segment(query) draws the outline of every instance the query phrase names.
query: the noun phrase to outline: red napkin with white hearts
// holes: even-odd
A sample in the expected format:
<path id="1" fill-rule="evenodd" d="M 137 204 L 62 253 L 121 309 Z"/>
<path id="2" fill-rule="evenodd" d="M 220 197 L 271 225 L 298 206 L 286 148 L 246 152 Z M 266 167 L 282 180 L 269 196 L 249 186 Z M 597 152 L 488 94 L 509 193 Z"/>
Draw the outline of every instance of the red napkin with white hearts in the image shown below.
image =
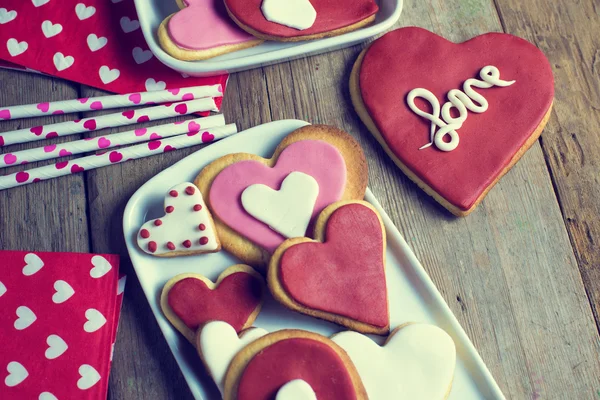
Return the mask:
<path id="1" fill-rule="evenodd" d="M 147 45 L 140 27 L 133 0 L 1 0 L 0 5 L 0 59 L 31 69 L 115 93 L 126 93 L 215 84 L 220 83 L 225 87 L 228 75 L 203 78 L 187 77 L 167 67 L 154 57 Z M 216 103 L 220 107 L 220 97 Z"/>
<path id="2" fill-rule="evenodd" d="M 119 275 L 119 257 L 114 255 L 100 255 L 77 253 L 59 253 L 12 251 L 0 251 L 0 342 L 2 346 L 0 353 L 0 398 L 8 400 L 27 399 L 51 400 L 62 399 L 106 399 L 110 366 L 126 277 Z"/>

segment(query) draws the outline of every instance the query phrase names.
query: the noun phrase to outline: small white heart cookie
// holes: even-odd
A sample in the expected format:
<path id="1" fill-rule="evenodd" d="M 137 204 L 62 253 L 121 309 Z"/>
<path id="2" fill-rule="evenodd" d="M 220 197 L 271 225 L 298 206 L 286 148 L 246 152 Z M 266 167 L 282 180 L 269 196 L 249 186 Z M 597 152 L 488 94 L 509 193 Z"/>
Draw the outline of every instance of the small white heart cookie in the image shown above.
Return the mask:
<path id="1" fill-rule="evenodd" d="M 165 216 L 145 223 L 138 232 L 137 239 L 139 247 L 146 253 L 161 257 L 167 257 L 214 252 L 219 251 L 221 247 L 214 227 L 214 223 L 201 194 L 197 187 L 193 183 L 184 182 L 170 189 L 166 194 L 164 204 Z"/>
<path id="2" fill-rule="evenodd" d="M 305 381 L 301 379 L 295 379 L 283 385 L 278 391 L 275 400 L 317 400 L 316 394 L 310 385 Z"/>
<path id="3" fill-rule="evenodd" d="M 245 330 L 238 336 L 234 328 L 226 322 L 220 321 L 214 321 L 208 323 L 201 328 L 196 339 L 197 343 L 197 347 L 208 370 L 220 391 L 224 393 L 224 383 L 227 370 L 231 362 L 238 352 L 252 342 L 269 333 L 265 330 L 260 328 L 250 328 Z"/>
<path id="4" fill-rule="evenodd" d="M 418 400 L 444 400 L 451 388 L 456 363 L 456 349 L 452 338 L 444 331 L 436 326 L 425 324 L 410 324 L 394 329 L 384 346 L 380 346 L 366 336 L 349 330 L 335 335 L 331 338 L 347 352 L 357 369 L 367 392 L 369 400 L 405 399 Z"/>

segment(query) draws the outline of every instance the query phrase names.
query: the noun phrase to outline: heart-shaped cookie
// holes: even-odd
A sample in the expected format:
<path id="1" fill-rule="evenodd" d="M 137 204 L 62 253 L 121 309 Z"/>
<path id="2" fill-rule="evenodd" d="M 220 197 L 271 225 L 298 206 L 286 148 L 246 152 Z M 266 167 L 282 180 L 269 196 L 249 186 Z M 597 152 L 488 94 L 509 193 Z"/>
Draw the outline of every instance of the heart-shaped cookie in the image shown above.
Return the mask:
<path id="1" fill-rule="evenodd" d="M 356 369 L 345 352 L 330 339 L 316 333 L 298 330 L 282 330 L 266 335 L 251 343 L 239 352 L 231 363 L 226 375 L 224 400 L 273 400 L 280 389 L 291 381 L 303 380 L 312 388 L 319 400 L 358 400 L 367 399 L 366 393 Z"/>
<path id="2" fill-rule="evenodd" d="M 202 170 L 195 181 L 207 200 L 209 206 L 215 217 L 216 229 L 225 249 L 246 263 L 263 269 L 267 264 L 273 251 L 284 241 L 285 237 L 251 215 L 244 208 L 241 201 L 242 193 L 250 186 L 256 184 L 266 185 L 274 190 L 279 190 L 284 179 L 294 172 L 300 172 L 310 176 L 317 181 L 319 188 L 318 196 L 312 212 L 313 219 L 328 205 L 339 200 L 363 199 L 366 189 L 368 172 L 365 157 L 359 145 L 349 134 L 333 127 L 322 125 L 314 125 L 301 128 L 288 135 L 277 147 L 271 160 L 254 155 L 243 153 L 231 154 L 217 159 Z"/>
<path id="3" fill-rule="evenodd" d="M 316 18 L 312 24 L 306 23 L 312 15 L 310 9 L 305 6 L 295 6 L 295 17 L 287 13 L 284 18 L 281 14 L 272 15 L 273 5 L 264 10 L 264 0 L 224 0 L 227 10 L 232 19 L 243 29 L 260 39 L 282 41 L 300 41 L 340 35 L 363 27 L 373 22 L 379 8 L 374 0 L 309 0 L 316 13 Z M 268 3 L 280 2 L 284 4 L 276 8 L 285 8 L 288 4 L 289 0 L 267 0 Z M 298 0 L 293 1 L 298 4 Z"/>
<path id="4" fill-rule="evenodd" d="M 194 184 L 185 182 L 168 189 L 164 203 L 165 216 L 145 223 L 140 229 L 137 235 L 138 246 L 148 254 L 160 257 L 171 257 L 216 252 L 221 249 L 221 244 L 216 234 L 213 220 L 204 201 L 201 193 Z M 95 278 L 94 271 L 92 269 L 91 274 Z M 97 270 L 100 266 L 94 264 Z"/>
<path id="5" fill-rule="evenodd" d="M 268 276 L 268 286 L 275 298 L 290 309 L 339 324 L 364 333 L 387 334 L 389 330 L 389 314 L 385 270 L 385 257 L 386 239 L 384 226 L 377 212 L 369 203 L 362 201 L 336 202 L 323 211 L 316 222 L 314 240 L 307 238 L 296 238 L 287 240 L 275 251 L 269 265 Z"/>
<path id="6" fill-rule="evenodd" d="M 224 321 L 230 324 L 238 333 L 251 326 L 261 309 L 265 290 L 265 283 L 262 277 L 252 268 L 246 265 L 239 264 L 230 267 L 222 272 L 215 283 L 202 275 L 190 273 L 177 275 L 166 283 L 162 291 L 160 301 L 162 310 L 167 318 L 190 342 L 195 343 L 195 336 L 198 328 L 210 321 Z"/>
<path id="7" fill-rule="evenodd" d="M 412 27 L 392 31 L 373 42 L 359 57 L 354 66 L 350 80 L 351 95 L 354 106 L 364 123 L 394 161 L 408 177 L 455 215 L 464 216 L 471 212 L 493 186 L 518 160 L 540 135 L 549 117 L 554 97 L 554 87 L 551 67 L 543 53 L 529 42 L 511 35 L 499 33 L 488 33 L 459 44 L 453 43 L 424 29 Z"/>
<path id="8" fill-rule="evenodd" d="M 456 349 L 452 338 L 443 330 L 433 325 L 423 324 L 408 324 L 395 329 L 388 338 L 384 346 L 380 346 L 366 336 L 356 332 L 348 331 L 333 335 L 332 340 L 345 350 L 356 367 L 367 392 L 369 400 L 407 399 L 422 400 L 442 400 L 447 398 L 451 389 L 456 362 Z"/>

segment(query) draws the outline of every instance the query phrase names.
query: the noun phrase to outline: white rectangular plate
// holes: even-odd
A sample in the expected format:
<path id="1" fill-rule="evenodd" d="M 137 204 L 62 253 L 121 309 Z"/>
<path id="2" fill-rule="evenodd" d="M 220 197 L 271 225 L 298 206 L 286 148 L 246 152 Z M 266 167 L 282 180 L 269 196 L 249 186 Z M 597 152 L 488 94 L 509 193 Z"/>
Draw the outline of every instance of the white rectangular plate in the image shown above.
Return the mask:
<path id="1" fill-rule="evenodd" d="M 132 196 L 125 209 L 123 225 L 128 251 L 142 287 L 164 335 L 196 399 L 219 399 L 219 393 L 212 381 L 205 372 L 198 355 L 192 345 L 170 325 L 160 309 L 159 296 L 164 284 L 175 275 L 186 272 L 193 272 L 203 274 L 214 281 L 225 268 L 240 262 L 225 251 L 217 253 L 186 257 L 160 258 L 149 256 L 138 248 L 135 240 L 138 230 L 145 221 L 164 215 L 163 207 L 164 195 L 170 187 L 185 181 L 192 182 L 202 168 L 219 157 L 232 153 L 241 152 L 252 153 L 269 158 L 278 144 L 285 136 L 308 123 L 296 120 L 284 120 L 258 126 L 211 145 L 185 158 L 148 181 Z M 387 233 L 386 271 L 392 328 L 407 322 L 420 322 L 438 325 L 451 335 L 457 345 L 458 357 L 453 386 L 448 400 L 504 399 L 499 388 L 471 342 L 425 271 L 399 232 L 371 192 L 367 190 L 365 199 L 376 207 L 382 217 Z M 343 329 L 336 325 L 292 312 L 278 304 L 272 297 L 268 296 L 264 306 L 254 325 L 272 331 L 288 328 L 296 328 L 314 331 L 328 336 Z M 371 336 L 380 344 L 385 338 Z"/>
<path id="2" fill-rule="evenodd" d="M 236 72 L 334 50 L 351 46 L 383 32 L 388 29 L 399 19 L 402 9 L 403 0 L 377 0 L 380 9 L 377 14 L 375 23 L 367 27 L 335 37 L 303 42 L 290 43 L 267 41 L 256 47 L 227 54 L 207 60 L 190 62 L 176 59 L 164 52 L 158 42 L 157 31 L 160 24 L 166 17 L 178 10 L 175 0 L 135 0 L 139 21 L 144 35 L 150 49 L 159 60 L 170 68 L 192 76 L 210 76 L 228 72 Z"/>

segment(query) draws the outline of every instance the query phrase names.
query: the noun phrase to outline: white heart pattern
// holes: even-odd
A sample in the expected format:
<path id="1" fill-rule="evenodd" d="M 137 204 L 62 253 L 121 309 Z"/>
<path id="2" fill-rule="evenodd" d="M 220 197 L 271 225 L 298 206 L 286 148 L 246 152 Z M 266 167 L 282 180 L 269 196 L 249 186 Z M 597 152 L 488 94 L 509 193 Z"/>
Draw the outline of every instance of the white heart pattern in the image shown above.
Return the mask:
<path id="1" fill-rule="evenodd" d="M 78 371 L 81 377 L 79 379 L 77 383 L 77 387 L 82 390 L 86 390 L 94 386 L 101 378 L 98 372 L 92 366 L 87 364 L 84 364 L 80 366 Z"/>
<path id="2" fill-rule="evenodd" d="M 90 34 L 87 38 L 87 42 L 89 49 L 93 52 L 97 51 L 104 47 L 107 43 L 107 38 L 105 37 L 98 37 L 98 36 L 94 34 Z"/>
<path id="3" fill-rule="evenodd" d="M 32 2 L 35 7 L 39 7 L 48 3 L 51 0 L 32 0 Z"/>
<path id="4" fill-rule="evenodd" d="M 295 379 L 283 385 L 278 391 L 275 400 L 317 400 L 316 394 L 310 385 L 305 381 L 301 379 Z"/>
<path id="5" fill-rule="evenodd" d="M 52 295 L 52 300 L 55 304 L 59 304 L 63 303 L 73 296 L 75 292 L 73 288 L 66 281 L 62 280 L 57 280 L 54 284 L 54 288 L 56 292 Z"/>
<path id="6" fill-rule="evenodd" d="M 364 385 L 370 400 L 404 399 L 419 400 L 444 400 L 451 386 L 456 363 L 456 349 L 453 341 L 447 333 L 436 326 L 424 324 L 411 324 L 397 329 L 391 333 L 385 345 L 381 347 L 366 336 L 356 332 L 348 331 L 334 335 L 331 339 L 346 351 L 355 365 Z"/>
<path id="7" fill-rule="evenodd" d="M 52 334 L 48 336 L 46 341 L 49 347 L 45 352 L 45 357 L 48 359 L 55 359 L 64 354 L 68 347 L 66 343 L 60 336 Z"/>
<path id="8" fill-rule="evenodd" d="M 7 289 L 5 285 L 0 281 L 0 297 L 2 297 L 7 291 Z"/>
<path id="9" fill-rule="evenodd" d="M 76 6 L 75 10 L 77 15 L 80 20 L 84 20 L 89 18 L 93 16 L 94 15 L 96 11 L 95 7 L 91 6 L 89 6 L 89 7 L 82 3 L 78 3 Z"/>
<path id="10" fill-rule="evenodd" d="M 220 246 L 211 217 L 199 189 L 192 183 L 184 182 L 169 189 L 165 197 L 164 204 L 165 216 L 145 223 L 140 229 L 137 237 L 138 245 L 144 252 L 154 255 L 160 255 L 175 251 L 200 253 L 216 251 Z"/>
<path id="11" fill-rule="evenodd" d="M 97 256 L 92 257 L 91 262 L 94 267 L 90 271 L 90 276 L 93 278 L 100 278 L 107 274 L 112 268 L 112 266 L 104 257 L 96 255 Z"/>
<path id="12" fill-rule="evenodd" d="M 100 329 L 107 321 L 103 314 L 94 308 L 91 308 L 85 311 L 85 316 L 87 320 L 84 324 L 84 331 L 89 332 L 87 333 L 92 333 Z"/>
<path id="13" fill-rule="evenodd" d="M 33 311 L 29 308 L 25 306 L 19 306 L 16 310 L 16 314 L 18 318 L 15 320 L 14 325 L 15 329 L 19 330 L 23 330 L 27 328 L 34 323 L 37 317 Z"/>
<path id="14" fill-rule="evenodd" d="M 7 41 L 7 48 L 9 52 L 9 54 L 13 57 L 17 56 L 25 52 L 28 48 L 28 43 L 24 41 L 20 42 L 13 38 L 12 38 Z"/>
<path id="15" fill-rule="evenodd" d="M 63 28 L 61 24 L 53 24 L 51 21 L 47 20 L 43 22 L 41 26 L 43 33 L 46 38 L 50 38 L 57 35 L 62 32 Z"/>
<path id="16" fill-rule="evenodd" d="M 73 65 L 75 60 L 72 56 L 66 56 L 66 57 L 60 52 L 58 52 L 54 55 L 53 60 L 54 64 L 57 70 L 60 71 L 67 69 Z"/>
<path id="17" fill-rule="evenodd" d="M 26 264 L 22 271 L 23 275 L 30 276 L 36 273 L 44 266 L 44 262 L 40 257 L 33 253 L 29 253 L 25 255 L 24 260 Z"/>
<path id="18" fill-rule="evenodd" d="M 117 295 L 119 295 L 123 293 L 125 288 L 126 280 L 127 277 L 126 276 L 122 276 L 118 281 L 117 291 Z"/>
<path id="19" fill-rule="evenodd" d="M 166 88 L 166 83 L 162 81 L 158 81 L 158 83 L 154 78 L 150 78 L 146 80 L 145 85 L 147 91 L 158 91 L 165 90 Z"/>
<path id="20" fill-rule="evenodd" d="M 99 70 L 99 74 L 101 79 L 104 84 L 108 84 L 113 82 L 114 81 L 119 78 L 121 72 L 117 69 L 112 69 L 112 70 L 107 66 L 102 66 Z"/>
<path id="21" fill-rule="evenodd" d="M 145 50 L 145 52 L 142 48 L 138 47 L 135 47 L 132 52 L 133 57 L 135 61 L 138 65 L 144 63 L 148 61 L 153 57 L 153 53 L 149 50 Z"/>
<path id="22" fill-rule="evenodd" d="M 5 8 L 0 8 L 0 24 L 5 24 L 12 21 L 13 20 L 17 17 L 17 12 L 14 10 L 9 11 Z"/>
<path id="23" fill-rule="evenodd" d="M 305 236 L 319 192 L 318 182 L 311 176 L 304 173 L 295 171 L 289 174 L 283 181 L 279 191 L 262 184 L 255 184 L 248 187 L 242 192 L 241 200 L 244 210 L 253 217 L 269 226 L 275 231 L 288 238 Z"/>
<path id="24" fill-rule="evenodd" d="M 139 29 L 140 25 L 138 21 L 136 20 L 131 20 L 130 18 L 126 17 L 122 17 L 120 20 L 120 24 L 122 29 L 125 33 L 129 33 Z"/>
<path id="25" fill-rule="evenodd" d="M 243 332 L 239 338 L 234 328 L 226 322 L 220 321 L 213 321 L 204 325 L 200 333 L 199 344 L 199 350 L 210 374 L 213 378 L 219 389 L 223 394 L 225 377 L 228 368 L 235 355 L 247 345 L 252 342 L 267 334 L 266 330 L 259 328 L 251 328 Z"/>
<path id="26" fill-rule="evenodd" d="M 58 398 L 51 393 L 49 392 L 44 392 L 40 394 L 38 400 L 58 400 Z"/>
<path id="27" fill-rule="evenodd" d="M 5 379 L 6 386 L 13 387 L 18 385 L 24 381 L 28 377 L 29 373 L 23 365 L 15 361 L 13 361 L 8 363 L 7 367 L 8 375 Z"/>
<path id="28" fill-rule="evenodd" d="M 309 0 L 262 0 L 261 10 L 264 16 L 268 21 L 276 23 L 300 30 L 304 30 L 310 28 L 315 22 L 317 15 L 316 11 Z"/>

